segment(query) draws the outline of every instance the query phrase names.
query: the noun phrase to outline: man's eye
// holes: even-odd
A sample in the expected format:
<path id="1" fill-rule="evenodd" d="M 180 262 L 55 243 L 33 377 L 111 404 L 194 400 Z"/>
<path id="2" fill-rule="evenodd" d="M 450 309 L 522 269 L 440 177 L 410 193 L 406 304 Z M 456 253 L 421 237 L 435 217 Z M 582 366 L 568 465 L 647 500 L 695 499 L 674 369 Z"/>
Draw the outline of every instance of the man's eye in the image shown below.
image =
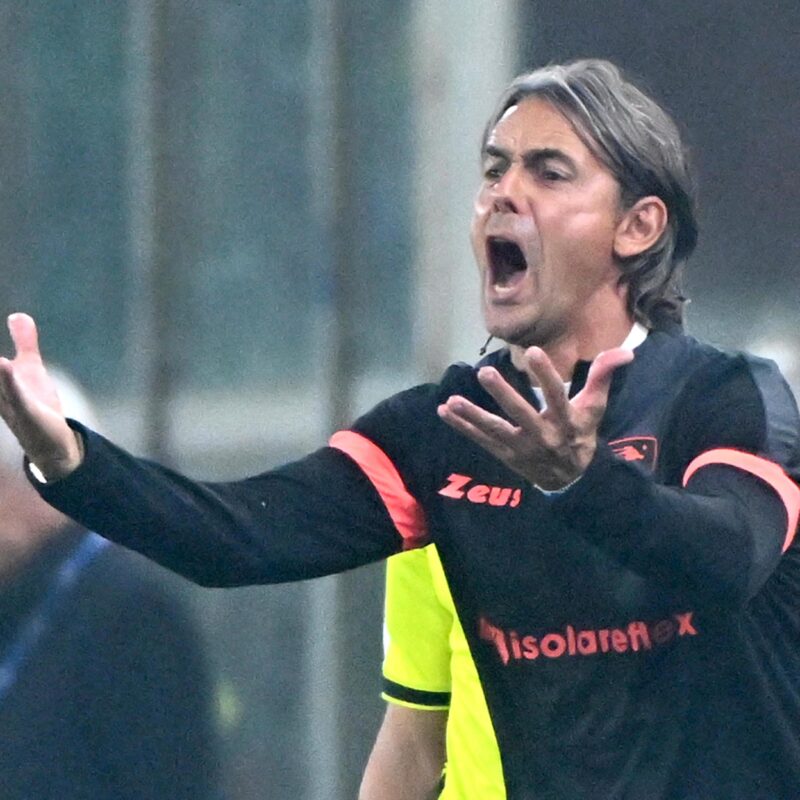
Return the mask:
<path id="1" fill-rule="evenodd" d="M 540 172 L 542 178 L 547 181 L 557 181 L 566 180 L 566 176 L 562 173 L 555 170 L 549 169 L 545 169 Z"/>
<path id="2" fill-rule="evenodd" d="M 502 167 L 498 165 L 491 165 L 484 168 L 483 177 L 487 180 L 498 180 L 502 175 Z"/>

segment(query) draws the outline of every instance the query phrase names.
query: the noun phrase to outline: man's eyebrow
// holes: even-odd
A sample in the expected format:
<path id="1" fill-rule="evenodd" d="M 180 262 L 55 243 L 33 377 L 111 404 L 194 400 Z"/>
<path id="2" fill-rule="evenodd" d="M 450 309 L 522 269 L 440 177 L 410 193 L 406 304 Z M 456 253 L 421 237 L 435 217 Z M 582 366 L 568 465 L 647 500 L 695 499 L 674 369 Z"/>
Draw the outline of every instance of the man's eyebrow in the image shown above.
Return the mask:
<path id="1" fill-rule="evenodd" d="M 573 169 L 576 167 L 574 159 L 565 152 L 557 148 L 544 147 L 529 150 L 522 154 L 522 160 L 526 167 L 534 167 L 548 160 L 556 160 Z M 510 152 L 493 144 L 487 144 L 483 149 L 483 158 L 499 158 L 509 161 L 512 157 Z"/>
<path id="2" fill-rule="evenodd" d="M 576 164 L 573 158 L 563 151 L 557 148 L 542 148 L 526 151 L 522 156 L 522 160 L 526 167 L 535 167 L 545 161 L 554 160 L 559 161 L 570 169 L 575 169 Z"/>
<path id="3" fill-rule="evenodd" d="M 506 160 L 510 160 L 510 153 L 507 151 L 493 144 L 487 144 L 483 147 L 482 158 L 501 158 Z"/>

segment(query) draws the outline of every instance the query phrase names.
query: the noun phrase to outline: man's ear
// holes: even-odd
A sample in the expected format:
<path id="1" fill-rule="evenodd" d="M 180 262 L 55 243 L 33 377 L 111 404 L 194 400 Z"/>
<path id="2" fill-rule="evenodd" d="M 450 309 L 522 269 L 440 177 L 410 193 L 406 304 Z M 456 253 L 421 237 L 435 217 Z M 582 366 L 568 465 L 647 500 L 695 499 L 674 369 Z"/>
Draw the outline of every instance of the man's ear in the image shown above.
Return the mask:
<path id="1" fill-rule="evenodd" d="M 640 199 L 624 213 L 617 226 L 614 242 L 614 254 L 620 258 L 629 258 L 645 251 L 655 243 L 663 233 L 668 221 L 668 212 L 665 204 L 658 196 L 648 196 Z"/>

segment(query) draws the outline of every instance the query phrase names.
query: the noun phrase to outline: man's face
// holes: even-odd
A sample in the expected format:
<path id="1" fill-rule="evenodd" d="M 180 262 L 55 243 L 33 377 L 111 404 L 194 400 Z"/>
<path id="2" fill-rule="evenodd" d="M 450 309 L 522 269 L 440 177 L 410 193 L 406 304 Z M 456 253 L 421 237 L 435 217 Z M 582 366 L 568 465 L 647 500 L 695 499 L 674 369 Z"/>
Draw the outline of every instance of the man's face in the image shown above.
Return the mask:
<path id="1" fill-rule="evenodd" d="M 482 302 L 487 331 L 515 346 L 543 345 L 581 334 L 592 326 L 601 325 L 610 308 L 624 308 L 625 298 L 614 256 L 615 232 L 621 216 L 618 183 L 606 167 L 595 158 L 566 119 L 545 100 L 530 96 L 507 111 L 490 134 L 484 154 L 484 176 L 475 203 L 471 238 L 482 281 Z"/>

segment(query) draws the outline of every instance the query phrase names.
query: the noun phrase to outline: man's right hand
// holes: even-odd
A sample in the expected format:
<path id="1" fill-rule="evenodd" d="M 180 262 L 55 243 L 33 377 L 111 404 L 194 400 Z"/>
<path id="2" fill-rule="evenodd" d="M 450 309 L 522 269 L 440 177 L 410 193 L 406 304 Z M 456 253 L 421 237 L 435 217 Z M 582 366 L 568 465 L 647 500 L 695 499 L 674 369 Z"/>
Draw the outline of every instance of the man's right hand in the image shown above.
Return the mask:
<path id="1" fill-rule="evenodd" d="M 66 477 L 79 466 L 83 458 L 82 441 L 66 422 L 54 383 L 46 371 L 39 351 L 37 330 L 34 320 L 26 314 L 16 313 L 9 316 L 8 325 L 16 353 L 14 359 L 0 358 L 0 414 L 16 437 L 28 458 L 42 473 L 48 482 Z"/>
<path id="2" fill-rule="evenodd" d="M 489 412 L 463 397 L 454 394 L 438 407 L 438 412 L 441 419 L 485 449 L 534 485 L 546 491 L 558 491 L 576 481 L 589 466 L 597 447 L 597 432 L 606 408 L 613 373 L 619 367 L 631 361 L 634 356 L 630 349 L 616 348 L 598 354 L 592 363 L 583 388 L 575 397 L 569 399 L 562 380 L 546 353 L 538 347 L 531 347 L 524 353 L 534 385 L 541 385 L 547 408 L 540 413 L 507 382 L 494 367 L 483 367 L 477 373 L 479 382 L 507 414 L 508 420 Z"/>

